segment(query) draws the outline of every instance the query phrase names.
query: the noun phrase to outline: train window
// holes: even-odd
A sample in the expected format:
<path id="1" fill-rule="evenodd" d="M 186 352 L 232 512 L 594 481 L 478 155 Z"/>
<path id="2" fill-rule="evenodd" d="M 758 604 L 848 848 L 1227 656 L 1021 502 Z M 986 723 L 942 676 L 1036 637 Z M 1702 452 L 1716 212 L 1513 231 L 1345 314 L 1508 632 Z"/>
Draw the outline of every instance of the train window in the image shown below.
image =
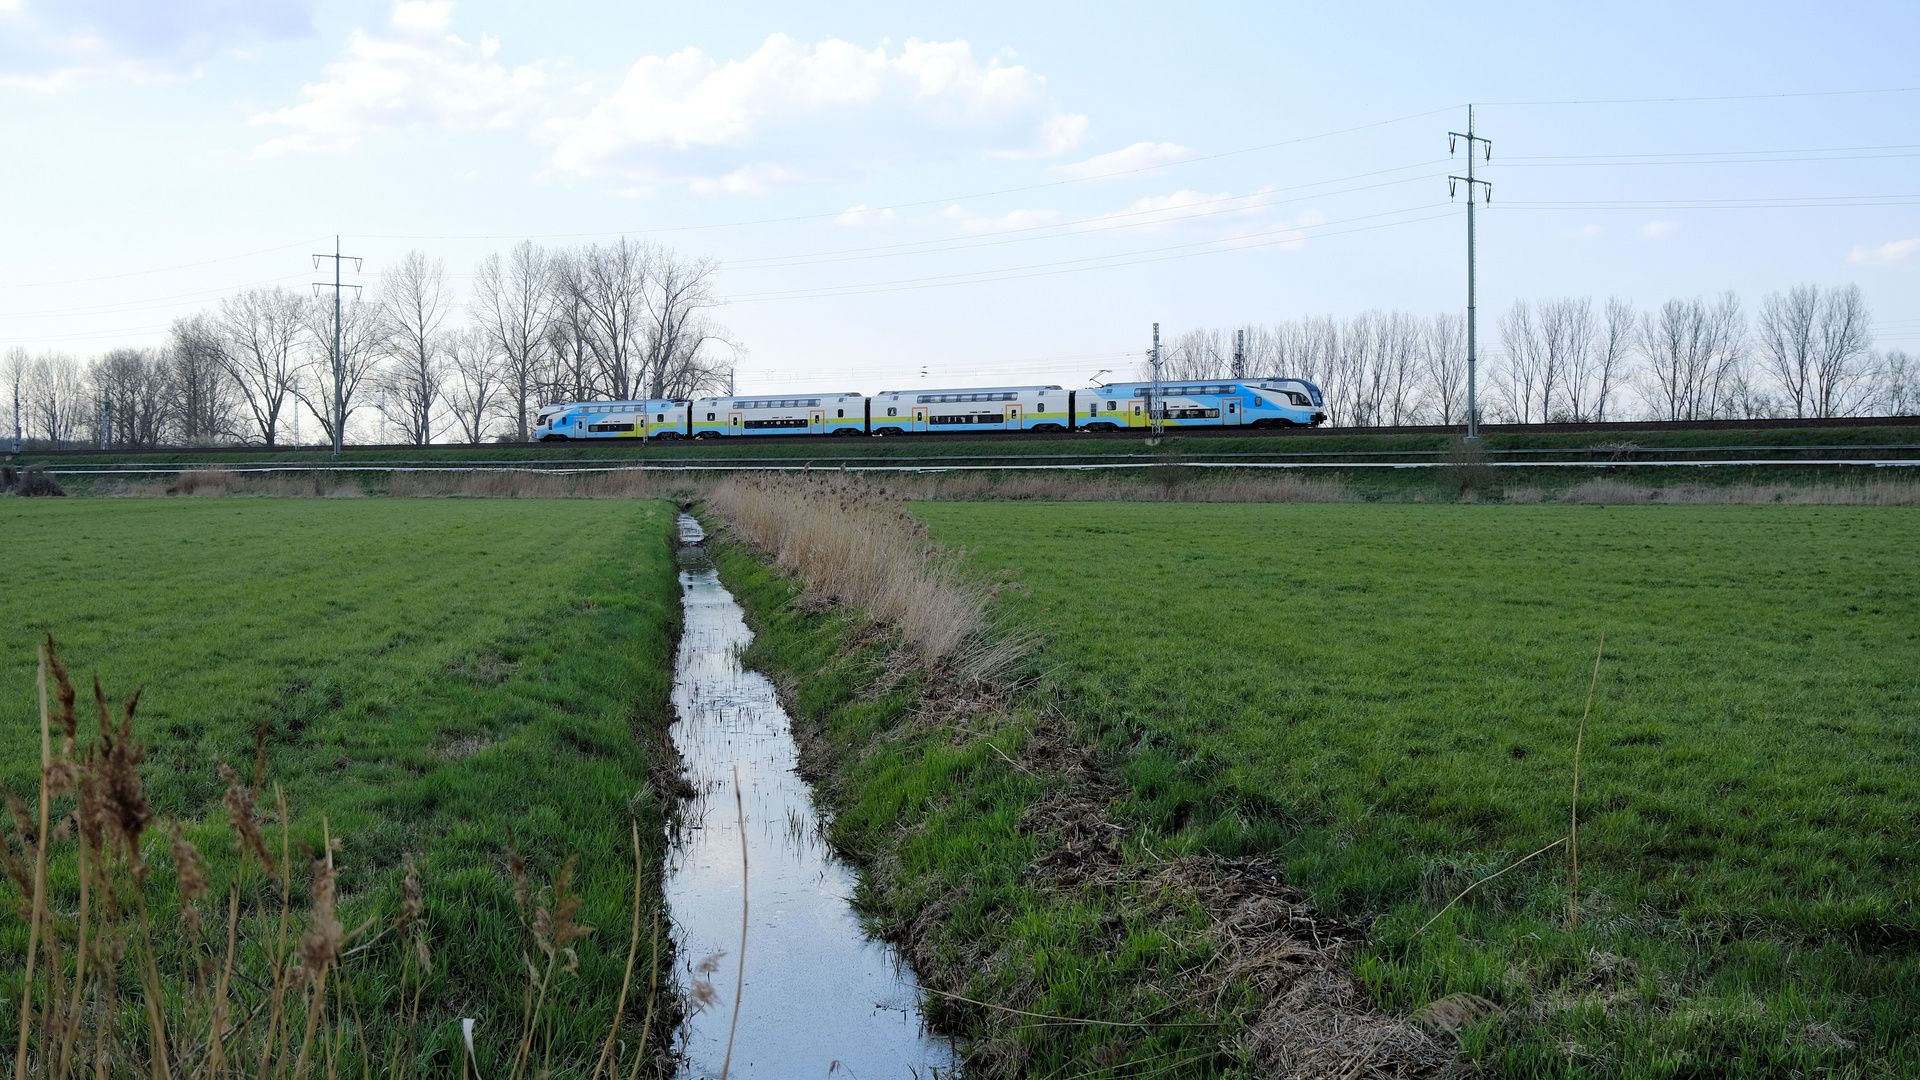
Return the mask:
<path id="1" fill-rule="evenodd" d="M 1254 407 L 1265 407 L 1267 403 L 1260 397 L 1256 395 L 1252 399 L 1252 403 Z"/>
<path id="2" fill-rule="evenodd" d="M 1117 407 L 1117 402 L 1113 401 L 1109 401 L 1105 404 L 1108 412 L 1115 411 Z"/>
<path id="3" fill-rule="evenodd" d="M 886 415 L 890 417 L 897 416 L 897 408 L 891 408 L 891 407 L 886 410 Z"/>
<path id="4" fill-rule="evenodd" d="M 1285 393 L 1290 402 L 1295 406 L 1306 407 L 1310 405 L 1310 401 L 1305 395 L 1287 390 Z"/>
<path id="5" fill-rule="evenodd" d="M 657 422 L 664 422 L 664 413 L 656 415 Z"/>
<path id="6" fill-rule="evenodd" d="M 845 410 L 840 408 L 837 412 L 837 417 L 844 418 L 845 414 Z"/>
<path id="7" fill-rule="evenodd" d="M 709 411 L 706 415 L 706 421 L 713 421 L 715 418 L 715 413 Z"/>

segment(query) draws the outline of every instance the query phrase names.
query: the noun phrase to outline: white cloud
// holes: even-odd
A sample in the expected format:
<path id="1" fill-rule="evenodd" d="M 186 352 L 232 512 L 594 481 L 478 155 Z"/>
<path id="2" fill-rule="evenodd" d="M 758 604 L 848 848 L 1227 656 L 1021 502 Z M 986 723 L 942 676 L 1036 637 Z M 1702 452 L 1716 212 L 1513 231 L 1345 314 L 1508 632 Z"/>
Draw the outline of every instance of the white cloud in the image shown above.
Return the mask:
<path id="1" fill-rule="evenodd" d="M 1916 255 L 1920 255 L 1920 237 L 1890 242 L 1876 247 L 1861 246 L 1854 248 L 1849 257 L 1851 263 L 1868 266 L 1902 266 L 1913 262 Z"/>
<path id="2" fill-rule="evenodd" d="M 1125 174 L 1156 166 L 1188 160 L 1195 156 L 1191 149 L 1173 143 L 1138 142 L 1123 149 L 1095 156 L 1080 162 L 1053 167 L 1051 171 L 1072 179 L 1090 179 Z"/>
<path id="3" fill-rule="evenodd" d="M 19 0 L 0 0 L 0 85 L 53 92 L 100 75 L 147 81 L 191 76 L 203 63 L 221 55 L 234 54 L 251 43 L 310 35 L 315 0 L 38 0 L 30 5 Z"/>
<path id="4" fill-rule="evenodd" d="M 1596 238 L 1603 234 L 1604 230 L 1596 224 L 1588 224 L 1577 229 L 1569 231 L 1565 234 L 1568 238 L 1585 240 Z"/>
<path id="5" fill-rule="evenodd" d="M 354 30 L 344 56 L 323 69 L 324 80 L 302 87 L 303 103 L 251 117 L 251 123 L 292 127 L 297 133 L 263 143 L 257 153 L 344 147 L 365 132 L 415 123 L 455 129 L 502 128 L 528 123 L 546 108 L 546 73 L 538 66 L 507 67 L 491 59 L 500 47 L 497 39 L 483 36 L 478 46 L 450 33 L 452 4 L 446 0 L 406 0 L 393 8 L 383 34 Z"/>
<path id="6" fill-rule="evenodd" d="M 1682 229 L 1680 223 L 1660 220 L 1655 220 L 1647 223 L 1641 227 L 1640 231 L 1643 236 L 1656 239 L 1670 235 Z"/>
<path id="7" fill-rule="evenodd" d="M 585 117 L 548 121 L 540 134 L 555 144 L 554 163 L 563 170 L 589 175 L 609 174 L 647 180 L 678 179 L 724 189 L 721 178 L 749 168 L 790 179 L 845 171 L 895 157 L 938 158 L 958 151 L 1017 158 L 1052 155 L 1071 148 L 1084 136 L 1088 118 L 1066 112 L 1048 95 L 1045 79 L 1022 66 L 976 61 L 967 42 L 909 42 L 895 54 L 884 44 L 870 51 L 834 38 L 811 45 L 776 33 L 747 58 L 721 62 L 694 48 L 636 61 L 617 90 L 599 100 Z"/>
<path id="8" fill-rule="evenodd" d="M 897 217 L 893 209 L 875 210 L 864 204 L 849 208 L 835 218 L 837 223 L 846 226 L 874 225 L 893 222 Z"/>

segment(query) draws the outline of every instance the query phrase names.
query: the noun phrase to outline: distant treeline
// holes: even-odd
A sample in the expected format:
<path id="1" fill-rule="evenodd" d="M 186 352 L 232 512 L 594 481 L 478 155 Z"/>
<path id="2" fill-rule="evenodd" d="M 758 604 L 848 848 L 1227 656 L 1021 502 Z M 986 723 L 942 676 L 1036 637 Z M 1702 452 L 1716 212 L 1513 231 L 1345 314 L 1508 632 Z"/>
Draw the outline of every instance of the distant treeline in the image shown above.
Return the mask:
<path id="1" fill-rule="evenodd" d="M 69 354 L 11 349 L 0 359 L 0 408 L 12 406 L 6 429 L 36 446 L 282 445 L 292 441 L 298 414 L 312 419 L 300 435 L 308 442 L 331 441 L 335 408 L 335 341 L 339 340 L 339 392 L 349 436 L 422 444 L 443 439 L 476 442 L 498 437 L 526 439 L 539 403 L 576 398 L 681 397 L 724 387 L 739 346 L 710 317 L 714 261 L 623 238 L 610 244 L 551 250 L 526 242 L 478 263 L 467 303 L 457 303 L 442 261 L 411 251 L 362 296 L 354 289 L 342 300 L 337 327 L 333 296 L 310 296 L 279 287 L 244 290 L 202 313 L 176 320 L 160 348 L 118 348 L 86 361 Z"/>
<path id="2" fill-rule="evenodd" d="M 1906 415 L 1920 410 L 1920 366 L 1906 351 L 1874 351 L 1870 315 L 1857 285 L 1827 289 L 1806 285 L 1764 297 L 1756 320 L 1750 319 L 1734 292 L 1714 298 L 1676 298 L 1646 312 L 1617 297 L 1599 305 L 1587 297 L 1520 301 L 1480 331 L 1478 403 L 1483 420 L 1510 423 L 1830 417 L 1879 414 Z M 1243 335 L 1245 374 L 1301 376 L 1322 385 L 1334 424 L 1350 426 L 1464 423 L 1467 411 L 1467 353 L 1464 317 L 1450 313 L 1424 318 L 1406 312 L 1375 310 L 1345 320 L 1329 316 L 1179 333 L 1163 351 L 1165 377 L 1176 380 L 1215 379 L 1231 375 L 1237 334 Z"/>

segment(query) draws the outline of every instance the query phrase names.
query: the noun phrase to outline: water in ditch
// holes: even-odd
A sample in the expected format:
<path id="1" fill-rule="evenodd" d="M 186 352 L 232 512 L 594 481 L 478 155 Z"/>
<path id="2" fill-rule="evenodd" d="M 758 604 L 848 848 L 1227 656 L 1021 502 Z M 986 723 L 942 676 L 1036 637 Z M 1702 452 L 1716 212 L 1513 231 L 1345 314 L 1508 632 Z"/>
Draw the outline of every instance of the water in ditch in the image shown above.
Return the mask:
<path id="1" fill-rule="evenodd" d="M 678 944 L 677 979 L 693 1001 L 709 998 L 684 1028 L 685 1080 L 719 1077 L 726 1057 L 737 987 L 740 1001 L 729 1072 L 730 1077 L 932 1078 L 957 1072 L 952 1044 L 927 1032 L 919 1010 L 916 981 L 895 950 L 865 934 L 850 904 L 856 876 L 826 845 L 808 784 L 796 773 L 797 745 L 770 681 L 739 666 L 739 655 L 752 639 L 740 609 L 696 544 L 705 537 L 697 521 L 683 514 L 679 520 L 684 623 L 672 694 L 678 717 L 671 733 L 699 795 L 687 811 L 687 824 L 669 856 L 665 889 Z M 744 812 L 747 908 L 744 981 L 738 980 L 742 933 L 742 834 L 735 802 L 735 768 Z"/>

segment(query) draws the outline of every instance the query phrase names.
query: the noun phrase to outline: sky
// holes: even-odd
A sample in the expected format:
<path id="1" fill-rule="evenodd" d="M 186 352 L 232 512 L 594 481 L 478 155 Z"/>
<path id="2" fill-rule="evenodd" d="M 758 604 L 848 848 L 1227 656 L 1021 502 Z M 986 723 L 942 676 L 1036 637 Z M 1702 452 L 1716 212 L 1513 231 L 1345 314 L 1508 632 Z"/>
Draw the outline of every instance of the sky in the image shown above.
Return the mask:
<path id="1" fill-rule="evenodd" d="M 120 345 L 160 345 L 170 322 L 246 287 L 321 281 L 309 257 L 340 242 L 367 286 L 412 248 L 442 259 L 463 291 L 476 259 L 525 239 L 556 247 L 632 236 L 719 261 L 717 318 L 743 348 L 737 388 L 750 393 L 1009 380 L 1085 385 L 1100 371 L 1132 372 L 1158 321 L 1164 332 L 1396 307 L 1424 314 L 1465 309 L 1466 209 L 1446 179 L 1467 166 L 1447 138 L 1473 118 L 1493 153 L 1474 167 L 1493 189 L 1477 220 L 1482 339 L 1515 299 L 1622 296 L 1641 306 L 1735 289 L 1753 311 L 1766 293 L 1804 283 L 1860 285 L 1874 314 L 1879 348 L 1920 349 L 1920 4 L 1873 3 L 1384 4 L 889 3 L 735 4 L 261 0 L 0 0 L 0 345 L 89 355 Z"/>

